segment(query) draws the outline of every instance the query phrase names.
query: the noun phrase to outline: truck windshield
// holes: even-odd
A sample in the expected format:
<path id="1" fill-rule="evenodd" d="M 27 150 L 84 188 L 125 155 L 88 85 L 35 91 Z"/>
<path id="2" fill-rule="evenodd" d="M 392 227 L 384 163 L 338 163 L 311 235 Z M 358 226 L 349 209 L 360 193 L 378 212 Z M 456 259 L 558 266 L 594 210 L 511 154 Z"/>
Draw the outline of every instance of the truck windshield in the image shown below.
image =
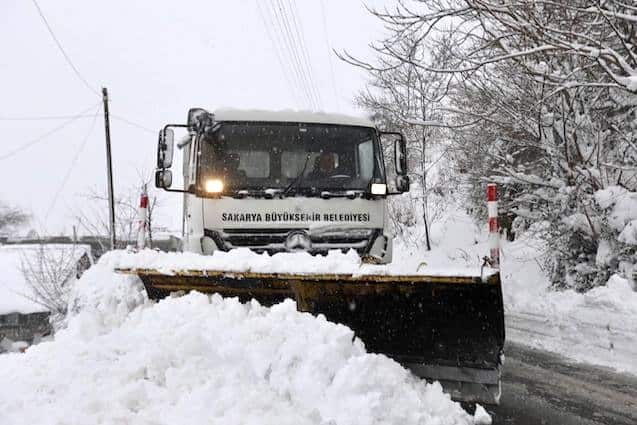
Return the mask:
<path id="1" fill-rule="evenodd" d="M 254 123 L 230 123 L 226 122 L 209 138 L 203 140 L 200 146 L 199 169 L 199 179 L 221 178 L 226 188 L 233 190 L 285 189 L 289 187 L 295 194 L 309 189 L 326 190 L 367 190 L 372 179 L 385 182 L 378 141 L 374 129 L 362 127 L 318 124 Z"/>

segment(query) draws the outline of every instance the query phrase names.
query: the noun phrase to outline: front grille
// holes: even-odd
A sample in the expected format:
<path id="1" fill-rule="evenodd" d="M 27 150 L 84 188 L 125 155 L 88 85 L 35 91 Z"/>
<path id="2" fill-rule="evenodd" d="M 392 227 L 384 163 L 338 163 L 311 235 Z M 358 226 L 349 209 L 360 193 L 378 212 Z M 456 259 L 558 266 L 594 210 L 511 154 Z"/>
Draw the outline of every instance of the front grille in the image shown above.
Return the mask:
<path id="1" fill-rule="evenodd" d="M 309 253 L 323 254 L 331 250 L 339 250 L 346 251 L 353 248 L 361 255 L 366 253 L 376 236 L 380 233 L 380 229 L 343 229 L 311 232 L 307 229 L 242 229 L 224 229 L 220 231 L 205 230 L 206 235 L 212 237 L 220 249 L 227 251 L 235 248 L 246 247 L 260 253 L 265 252 L 273 253 L 286 251 L 285 242 L 290 232 L 303 230 L 309 234 L 312 244 Z"/>

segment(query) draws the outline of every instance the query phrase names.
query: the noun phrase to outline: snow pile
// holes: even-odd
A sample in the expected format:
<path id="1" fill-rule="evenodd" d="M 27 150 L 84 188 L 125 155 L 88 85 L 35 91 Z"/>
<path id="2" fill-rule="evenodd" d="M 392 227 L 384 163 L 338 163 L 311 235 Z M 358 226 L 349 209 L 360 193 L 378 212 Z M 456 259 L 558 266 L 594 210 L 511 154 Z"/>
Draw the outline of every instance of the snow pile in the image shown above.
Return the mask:
<path id="1" fill-rule="evenodd" d="M 25 354 L 0 355 L 0 382 L 11 384 L 0 386 L 0 424 L 83 424 L 88 423 L 187 424 L 363 424 L 367 423 L 408 424 L 469 424 L 475 420 L 443 394 L 439 384 L 425 384 L 386 356 L 367 354 L 362 344 L 347 327 L 327 322 L 324 318 L 298 312 L 291 300 L 267 309 L 255 303 L 241 304 L 236 300 L 193 293 L 152 304 L 145 300 L 139 283 L 132 278 L 112 274 L 112 264 L 117 255 L 107 255 L 82 277 L 76 287 L 68 327 L 57 334 L 54 340 L 30 347 Z"/>
<path id="2" fill-rule="evenodd" d="M 548 278 L 542 267 L 542 257 L 548 248 L 532 236 L 522 235 L 514 243 L 502 242 L 502 277 L 508 339 L 563 355 L 579 361 L 583 361 L 637 374 L 637 365 L 634 361 L 637 356 L 637 322 L 626 319 L 630 317 L 637 317 L 637 293 L 629 280 L 613 274 L 605 286 L 595 288 L 585 293 L 579 293 L 573 290 L 557 291 L 551 290 Z"/>
<path id="3" fill-rule="evenodd" d="M 226 252 L 218 251 L 209 256 L 192 253 L 176 253 L 147 250 L 135 253 L 124 251 L 117 251 L 111 255 L 110 260 L 115 268 L 133 268 L 156 269 L 168 275 L 178 270 L 198 270 L 265 273 L 317 274 L 380 275 L 480 276 L 482 271 L 484 277 L 496 271 L 487 268 L 481 270 L 479 259 L 463 263 L 457 261 L 453 262 L 431 264 L 420 261 L 409 253 L 402 253 L 395 257 L 393 263 L 385 265 L 362 264 L 359 256 L 353 249 L 346 253 L 337 250 L 331 251 L 325 256 L 314 256 L 304 252 L 268 254 L 258 254 L 245 247 Z"/>
<path id="4" fill-rule="evenodd" d="M 631 192 L 620 186 L 612 186 L 596 192 L 594 196 L 597 203 L 602 209 L 610 211 L 608 218 L 608 223 L 610 227 L 619 233 L 618 240 L 626 244 L 637 245 L 637 193 Z"/>

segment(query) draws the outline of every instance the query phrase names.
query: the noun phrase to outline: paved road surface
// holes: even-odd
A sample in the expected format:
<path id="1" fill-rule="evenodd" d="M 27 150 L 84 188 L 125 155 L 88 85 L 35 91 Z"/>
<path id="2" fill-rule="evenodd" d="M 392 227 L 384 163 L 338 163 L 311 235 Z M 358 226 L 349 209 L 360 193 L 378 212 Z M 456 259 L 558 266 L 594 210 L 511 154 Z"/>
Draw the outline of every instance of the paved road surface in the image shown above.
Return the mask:
<path id="1" fill-rule="evenodd" d="M 502 397 L 500 406 L 486 409 L 492 414 L 493 424 L 540 425 L 587 425 L 598 424 L 611 425 L 618 424 L 637 425 L 637 378 L 630 375 L 622 375 L 605 369 L 571 363 L 567 360 L 559 356 L 508 342 L 505 351 L 506 358 L 503 377 Z"/>

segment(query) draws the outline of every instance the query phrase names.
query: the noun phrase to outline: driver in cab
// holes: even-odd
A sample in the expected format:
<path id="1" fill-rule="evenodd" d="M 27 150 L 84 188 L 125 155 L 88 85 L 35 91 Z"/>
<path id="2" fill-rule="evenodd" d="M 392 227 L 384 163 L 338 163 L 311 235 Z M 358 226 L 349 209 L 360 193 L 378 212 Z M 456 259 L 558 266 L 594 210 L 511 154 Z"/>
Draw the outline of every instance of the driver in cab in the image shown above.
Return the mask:
<path id="1" fill-rule="evenodd" d="M 316 158 L 312 172 L 309 175 L 310 178 L 319 180 L 321 179 L 330 178 L 340 174 L 342 174 L 336 166 L 336 154 L 331 152 L 326 152 L 324 151 Z"/>

